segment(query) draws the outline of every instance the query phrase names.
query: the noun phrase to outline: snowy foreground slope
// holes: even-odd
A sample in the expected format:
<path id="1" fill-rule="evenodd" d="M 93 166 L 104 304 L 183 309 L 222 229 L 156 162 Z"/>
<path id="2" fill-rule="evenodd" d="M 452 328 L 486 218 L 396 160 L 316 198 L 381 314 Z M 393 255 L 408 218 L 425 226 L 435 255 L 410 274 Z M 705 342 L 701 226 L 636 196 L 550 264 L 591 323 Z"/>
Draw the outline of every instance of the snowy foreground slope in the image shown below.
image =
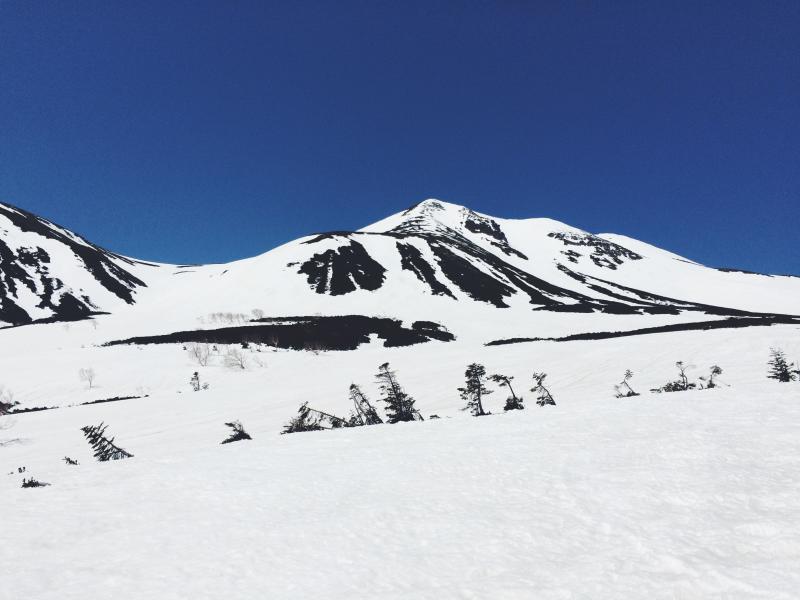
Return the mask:
<path id="1" fill-rule="evenodd" d="M 549 219 L 503 220 L 437 201 L 427 201 L 359 231 L 308 236 L 252 259 L 217 266 L 152 265 L 114 255 L 40 218 L 0 204 L 0 319 L 13 326 L 0 331 L 0 396 L 18 401 L 15 414 L 0 417 L 0 600 L 98 598 L 139 599 L 256 598 L 798 598 L 800 573 L 800 384 L 766 379 L 770 348 L 782 348 L 791 361 L 800 354 L 800 278 L 718 271 L 623 236 L 595 236 Z M 357 382 L 374 402 L 380 395 L 373 375 L 388 360 L 426 421 L 284 435 L 278 433 L 301 403 L 345 417 L 351 408 L 347 386 Z M 504 414 L 505 389 L 495 387 L 484 403 L 492 415 L 475 419 L 463 411 L 457 389 L 472 361 L 513 377 L 527 409 Z M 133 459 L 98 464 L 79 428 L 102 423 Z M 719 388 L 664 394 L 647 391 L 675 378 L 678 359 L 694 382 L 716 364 L 723 368 Z M 545 371 L 557 406 L 538 407 L 529 391 L 533 371 Z M 612 388 L 628 368 L 640 397 L 616 399 Z M 223 445 L 227 422 L 239 419 L 254 439 Z M 209 361 L 203 366 L 185 350 L 189 341 L 208 341 Z M 188 381 L 195 370 L 209 389 L 193 392 Z M 52 485 L 22 490 L 22 479 L 32 477 Z M 96 373 L 91 388 L 77 374 L 89 367 Z M 241 354 L 244 369 L 225 359 L 233 349 Z"/>
<path id="2" fill-rule="evenodd" d="M 0 450 L 0 495 L 4 502 L 2 564 L 14 567 L 0 571 L 0 598 L 70 599 L 92 594 L 133 599 L 248 597 L 291 598 L 797 598 L 800 576 L 800 384 L 782 384 L 765 379 L 764 361 L 770 344 L 800 353 L 800 330 L 792 325 L 728 331 L 684 332 L 625 339 L 470 348 L 447 345 L 334 353 L 274 352 L 263 367 L 236 372 L 215 364 L 203 371 L 212 389 L 196 393 L 154 393 L 147 398 L 16 415 L 14 427 L 0 433 L 9 443 Z M 302 400 L 339 413 L 347 409 L 346 384 L 360 380 L 374 398 L 371 374 L 382 360 L 390 360 L 425 414 L 438 413 L 441 420 L 280 436 L 277 432 Z M 522 390 L 533 368 L 548 371 L 558 406 L 502 414 L 503 392 L 489 396 L 490 417 L 474 418 L 462 413 L 456 391 L 466 363 L 473 359 L 518 377 Z M 696 364 L 692 377 L 713 361 L 725 367 L 721 388 L 660 395 L 645 392 L 673 376 L 672 362 L 678 358 Z M 95 463 L 78 427 L 104 421 L 134 458 L 110 463 Z M 613 399 L 611 387 L 626 366 L 635 369 L 642 397 Z M 96 367 L 109 374 L 94 392 L 72 385 L 73 404 L 120 388 L 110 362 Z M 230 419 L 241 419 L 254 439 L 220 446 Z M 19 465 L 51 487 L 20 490 Z M 193 368 L 187 356 L 158 357 L 181 375 Z M 80 460 L 79 467 L 62 463 L 64 455 Z"/>
<path id="3" fill-rule="evenodd" d="M 264 436 L 251 442 L 198 448 L 190 453 L 144 456 L 111 464 L 90 463 L 60 472 L 55 486 L 34 490 L 4 490 L 2 597 L 7 598 L 67 599 L 93 597 L 143 599 L 200 598 L 766 598 L 796 598 L 800 582 L 800 518 L 798 474 L 800 402 L 789 393 L 752 389 L 625 402 L 487 417 L 285 436 Z"/>

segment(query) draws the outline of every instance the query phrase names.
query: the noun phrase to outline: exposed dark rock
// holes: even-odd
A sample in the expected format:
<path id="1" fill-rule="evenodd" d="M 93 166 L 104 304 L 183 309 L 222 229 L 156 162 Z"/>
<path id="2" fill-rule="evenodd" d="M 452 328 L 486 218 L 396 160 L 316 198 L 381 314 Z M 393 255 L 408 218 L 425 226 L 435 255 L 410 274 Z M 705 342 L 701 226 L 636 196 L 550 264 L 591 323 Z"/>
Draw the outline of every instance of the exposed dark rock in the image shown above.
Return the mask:
<path id="1" fill-rule="evenodd" d="M 142 398 L 142 396 L 126 396 L 124 397 L 114 397 L 110 398 L 102 399 L 81 403 L 81 405 L 89 405 L 105 403 L 115 402 Z"/>
<path id="2" fill-rule="evenodd" d="M 440 202 L 433 200 L 424 200 L 426 201 L 418 202 L 411 206 L 402 213 L 403 215 L 407 215 L 414 211 L 418 207 L 424 203 L 431 211 L 444 210 L 444 206 Z"/>
<path id="3" fill-rule="evenodd" d="M 731 268 L 717 268 L 716 270 L 723 272 L 730 273 L 737 273 L 753 275 L 760 275 L 768 277 L 774 277 L 771 275 L 765 274 L 747 270 Z"/>
<path id="4" fill-rule="evenodd" d="M 547 236 L 560 240 L 566 245 L 580 246 L 587 247 L 592 249 L 591 260 L 598 266 L 615 270 L 617 266 L 623 264 L 623 259 L 634 260 L 639 260 L 644 257 L 619 245 L 590 234 L 581 234 L 569 232 L 551 232 Z"/>
<path id="5" fill-rule="evenodd" d="M 740 328 L 758 326 L 769 326 L 777 324 L 800 324 L 800 317 L 794 317 L 786 315 L 763 315 L 755 317 L 732 317 L 720 320 L 682 323 L 623 331 L 607 332 L 591 332 L 576 334 L 560 337 L 538 338 L 514 338 L 495 340 L 487 343 L 486 346 L 491 346 L 540 341 L 553 341 L 558 342 L 598 340 L 651 334 L 701 330 Z"/>
<path id="6" fill-rule="evenodd" d="M 507 306 L 502 299 L 520 291 L 525 293 L 529 298 L 531 304 L 547 307 L 558 307 L 573 306 L 577 303 L 596 304 L 593 299 L 582 294 L 554 285 L 508 263 L 457 233 L 452 231 L 448 236 L 437 235 L 429 237 L 428 241 L 437 256 L 440 266 L 447 277 L 472 297 L 502 307 Z M 457 249 L 461 253 L 470 257 L 472 262 L 454 254 L 451 248 Z M 473 263 L 482 265 L 492 276 L 476 268 Z M 457 258 L 451 261 L 452 255 Z"/>
<path id="7" fill-rule="evenodd" d="M 440 242 L 431 242 L 430 246 L 436 257 L 440 268 L 447 278 L 473 299 L 490 303 L 498 307 L 509 307 L 503 300 L 517 293 L 515 289 L 476 267 L 469 261 L 454 252 L 446 245 Z"/>
<path id="8" fill-rule="evenodd" d="M 38 412 L 42 411 L 51 410 L 58 407 L 47 407 L 41 406 L 43 407 L 31 407 L 27 408 L 13 409 L 7 413 L 10 415 L 16 415 L 34 412 Z"/>
<path id="9" fill-rule="evenodd" d="M 465 228 L 471 232 L 485 235 L 491 239 L 490 243 L 508 255 L 515 255 L 523 259 L 527 260 L 527 256 L 510 246 L 508 242 L 507 238 L 497 222 L 487 217 L 481 216 L 469 210 L 464 223 Z"/>
<path id="10" fill-rule="evenodd" d="M 334 295 L 340 295 L 352 292 L 359 288 L 371 291 L 378 289 L 383 284 L 385 269 L 379 263 L 372 259 L 362 245 L 355 241 L 350 241 L 349 244 L 314 255 L 301 266 L 298 272 L 307 276 L 307 280 L 316 293 Z"/>
<path id="11" fill-rule="evenodd" d="M 401 256 L 401 262 L 402 268 L 413 272 L 419 280 L 427 284 L 434 295 L 444 295 L 455 298 L 450 290 L 436 278 L 435 272 L 433 268 L 424 258 L 419 249 L 408 243 L 398 242 L 396 243 L 397 249 Z"/>
<path id="12" fill-rule="evenodd" d="M 731 273 L 738 273 L 752 275 L 758 275 L 771 278 L 776 277 L 781 277 L 800 278 L 800 275 L 794 274 L 782 273 L 770 274 L 746 270 L 730 268 L 717 268 L 715 269 L 722 272 Z"/>
<path id="13" fill-rule="evenodd" d="M 466 229 L 474 233 L 480 233 L 493 238 L 503 244 L 507 244 L 508 242 L 498 223 L 491 219 L 480 216 L 470 211 L 465 220 L 464 224 Z"/>
<path id="14" fill-rule="evenodd" d="M 254 320 L 254 325 L 203 330 L 181 331 L 164 335 L 139 337 L 109 342 L 106 346 L 129 344 L 156 344 L 202 342 L 218 344 L 267 344 L 275 347 L 298 350 L 310 349 L 321 350 L 352 350 L 369 341 L 371 335 L 377 335 L 387 347 L 404 346 L 427 342 L 431 340 L 451 341 L 456 338 L 436 323 L 425 321 L 415 322 L 411 328 L 405 328 L 400 320 L 357 315 L 334 316 L 279 317 Z"/>
<path id="15" fill-rule="evenodd" d="M 71 322 L 84 320 L 96 316 L 110 314 L 106 312 L 96 311 L 98 312 L 91 312 L 84 315 L 71 318 L 59 316 L 55 316 L 12 325 L 8 325 L 0 327 L 0 330 L 7 329 L 11 329 L 17 327 L 31 325 L 38 325 L 55 323 L 60 322 Z"/>
<path id="16" fill-rule="evenodd" d="M 313 238 L 302 242 L 304 244 L 314 244 L 325 240 L 332 239 L 339 237 L 346 238 L 350 238 L 355 235 L 357 235 L 357 232 L 345 231 L 333 231 L 329 232 L 326 232 L 315 234 Z"/>

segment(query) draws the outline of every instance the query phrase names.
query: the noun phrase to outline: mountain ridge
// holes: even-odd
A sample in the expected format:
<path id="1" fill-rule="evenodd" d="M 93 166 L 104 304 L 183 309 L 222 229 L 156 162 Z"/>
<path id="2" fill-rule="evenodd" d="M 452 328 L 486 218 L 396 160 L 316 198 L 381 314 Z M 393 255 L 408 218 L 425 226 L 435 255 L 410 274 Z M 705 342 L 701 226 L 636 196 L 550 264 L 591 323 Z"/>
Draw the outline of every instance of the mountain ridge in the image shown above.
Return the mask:
<path id="1" fill-rule="evenodd" d="M 251 258 L 213 265 L 174 265 L 153 263 L 117 255 L 47 220 L 10 205 L 0 204 L 0 321 L 14 326 L 44 320 L 69 321 L 104 312 L 167 314 L 182 317 L 173 305 L 200 315 L 248 303 L 274 317 L 297 314 L 296 306 L 305 307 L 305 314 L 370 314 L 440 322 L 454 317 L 455 305 L 461 321 L 473 321 L 488 308 L 513 311 L 506 321 L 528 313 L 684 316 L 690 313 L 735 316 L 745 314 L 800 314 L 800 304 L 783 290 L 800 291 L 797 281 L 773 275 L 756 285 L 743 274 L 710 268 L 640 241 L 616 234 L 596 235 L 548 218 L 502 219 L 437 199 L 428 199 L 355 231 L 333 231 L 307 235 Z"/>

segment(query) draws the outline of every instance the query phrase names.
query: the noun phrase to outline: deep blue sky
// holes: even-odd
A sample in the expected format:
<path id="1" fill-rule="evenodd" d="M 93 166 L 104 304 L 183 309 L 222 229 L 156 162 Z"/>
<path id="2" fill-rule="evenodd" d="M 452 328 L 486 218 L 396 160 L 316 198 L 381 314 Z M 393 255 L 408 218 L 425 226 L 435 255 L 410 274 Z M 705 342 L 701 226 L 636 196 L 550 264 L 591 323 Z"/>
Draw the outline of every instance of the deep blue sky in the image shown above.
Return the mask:
<path id="1" fill-rule="evenodd" d="M 800 1 L 719 2 L 453 1 L 150 2 L 0 0 L 0 199 L 48 217 L 113 250 L 143 258 L 183 263 L 222 261 L 258 254 L 280 243 L 313 231 L 357 228 L 430 196 L 504 217 L 549 216 L 592 231 L 625 233 L 709 264 L 772 272 L 800 272 Z"/>

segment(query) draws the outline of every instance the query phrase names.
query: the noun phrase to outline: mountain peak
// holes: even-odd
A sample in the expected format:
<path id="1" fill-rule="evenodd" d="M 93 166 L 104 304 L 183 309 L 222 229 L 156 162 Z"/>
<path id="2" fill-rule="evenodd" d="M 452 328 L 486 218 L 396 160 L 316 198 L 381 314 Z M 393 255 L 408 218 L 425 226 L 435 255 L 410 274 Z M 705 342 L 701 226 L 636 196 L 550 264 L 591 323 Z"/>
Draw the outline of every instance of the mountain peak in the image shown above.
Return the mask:
<path id="1" fill-rule="evenodd" d="M 477 216 L 473 211 L 467 207 L 432 198 L 429 198 L 418 203 L 401 212 L 397 213 L 361 229 L 359 231 L 371 233 L 383 233 L 390 232 L 411 234 L 416 233 L 430 233 L 443 232 L 449 230 L 461 230 L 471 214 Z"/>
<path id="2" fill-rule="evenodd" d="M 425 212 L 435 212 L 439 213 L 444 212 L 448 212 L 468 210 L 465 206 L 460 205 L 433 198 L 428 198 L 406 209 L 403 214 L 408 214 L 416 211 Z"/>

